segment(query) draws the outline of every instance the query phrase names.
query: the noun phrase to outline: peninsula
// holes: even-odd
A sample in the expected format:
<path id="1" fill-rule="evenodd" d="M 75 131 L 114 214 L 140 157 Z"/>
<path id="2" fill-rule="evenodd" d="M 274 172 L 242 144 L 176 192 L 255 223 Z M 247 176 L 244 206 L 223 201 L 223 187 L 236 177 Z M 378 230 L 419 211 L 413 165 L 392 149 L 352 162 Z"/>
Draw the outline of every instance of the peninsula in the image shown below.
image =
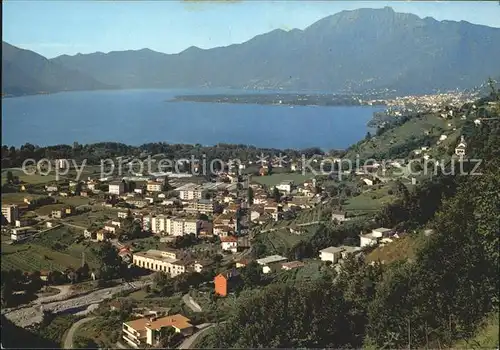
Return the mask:
<path id="1" fill-rule="evenodd" d="M 366 99 L 366 97 L 361 95 L 345 94 L 328 94 L 324 93 L 320 94 L 290 93 L 253 93 L 249 94 L 218 94 L 196 95 L 183 95 L 177 96 L 168 102 L 199 102 L 222 103 L 247 104 L 279 105 L 318 106 L 350 106 L 373 105 L 385 105 L 385 100 L 380 100 Z"/>

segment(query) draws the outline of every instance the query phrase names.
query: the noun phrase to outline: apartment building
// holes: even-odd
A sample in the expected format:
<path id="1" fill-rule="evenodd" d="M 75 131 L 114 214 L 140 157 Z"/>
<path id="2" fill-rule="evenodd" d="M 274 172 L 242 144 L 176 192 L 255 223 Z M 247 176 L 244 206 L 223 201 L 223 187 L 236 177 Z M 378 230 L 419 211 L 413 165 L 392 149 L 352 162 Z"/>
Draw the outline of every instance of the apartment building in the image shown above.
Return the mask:
<path id="1" fill-rule="evenodd" d="M 111 194 L 120 195 L 124 193 L 125 188 L 124 183 L 120 181 L 115 181 L 117 182 L 113 182 L 109 183 L 109 187 L 108 192 Z"/>
<path id="2" fill-rule="evenodd" d="M 179 198 L 184 201 L 195 200 L 202 199 L 206 191 L 202 186 L 197 185 L 193 183 L 189 183 L 176 189 L 177 192 L 179 192 Z"/>
<path id="3" fill-rule="evenodd" d="M 186 336 L 193 334 L 194 326 L 188 322 L 191 320 L 182 315 L 176 314 L 162 317 L 152 316 L 142 318 L 122 323 L 122 338 L 127 344 L 135 348 L 142 347 L 146 345 L 155 346 L 162 328 L 172 327 L 176 332 Z"/>
<path id="4" fill-rule="evenodd" d="M 291 192 L 294 186 L 294 184 L 293 180 L 286 180 L 284 181 L 283 181 L 279 184 L 275 186 L 278 190 L 282 192 L 289 193 Z"/>
<path id="5" fill-rule="evenodd" d="M 17 205 L 2 205 L 2 209 L 1 210 L 2 216 L 6 219 L 9 224 L 14 224 L 15 222 L 19 217 L 19 209 Z"/>
<path id="6" fill-rule="evenodd" d="M 158 215 L 150 218 L 150 226 L 151 232 L 158 234 L 168 234 L 167 231 L 167 223 L 169 218 L 167 216 L 163 215 Z"/>
<path id="7" fill-rule="evenodd" d="M 169 274 L 172 278 L 186 272 L 189 262 L 181 260 L 178 252 L 171 250 L 166 250 L 162 251 L 158 250 L 150 250 L 143 252 L 138 252 L 133 254 L 133 264 L 140 267 L 154 271 L 160 271 Z"/>
<path id="8" fill-rule="evenodd" d="M 198 220 L 194 219 L 168 217 L 164 215 L 158 215 L 151 218 L 151 230 L 153 233 L 160 234 L 176 236 L 181 236 L 192 233 L 196 234 L 198 229 Z"/>
<path id="9" fill-rule="evenodd" d="M 38 232 L 32 227 L 21 227 L 13 229 L 12 228 L 11 239 L 13 241 L 18 241 L 16 242 L 22 241 L 34 235 L 34 234 Z"/>
<path id="10" fill-rule="evenodd" d="M 161 183 L 153 181 L 149 181 L 147 184 L 147 191 L 150 192 L 161 192 L 163 187 Z"/>
<path id="11" fill-rule="evenodd" d="M 214 210 L 214 202 L 210 199 L 200 199 L 198 200 L 190 201 L 185 209 L 186 212 L 193 213 L 209 214 L 213 214 Z"/>
<path id="12" fill-rule="evenodd" d="M 117 213 L 117 217 L 120 219 L 125 219 L 129 216 L 129 212 L 127 211 L 121 211 Z"/>

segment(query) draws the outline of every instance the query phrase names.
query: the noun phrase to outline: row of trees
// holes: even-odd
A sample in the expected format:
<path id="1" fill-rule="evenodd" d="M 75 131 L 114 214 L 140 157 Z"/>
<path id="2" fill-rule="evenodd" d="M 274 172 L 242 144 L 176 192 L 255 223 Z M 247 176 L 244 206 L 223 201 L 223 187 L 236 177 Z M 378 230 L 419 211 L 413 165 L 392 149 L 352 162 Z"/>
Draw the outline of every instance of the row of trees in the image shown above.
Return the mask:
<path id="1" fill-rule="evenodd" d="M 300 158 L 303 153 L 307 158 L 317 154 L 324 154 L 320 148 L 310 148 L 301 150 L 261 148 L 245 145 L 219 144 L 212 146 L 206 146 L 185 144 L 149 143 L 136 147 L 114 142 L 101 143 L 82 145 L 76 144 L 72 146 L 68 145 L 60 145 L 41 147 L 27 143 L 18 148 L 11 146 L 3 145 L 1 150 L 2 162 L 2 167 L 16 167 L 21 166 L 24 160 L 31 158 L 37 160 L 44 158 L 53 159 L 73 159 L 80 161 L 87 158 L 87 164 L 100 164 L 101 159 L 121 157 L 145 157 L 149 154 L 163 154 L 166 159 L 189 159 L 193 156 L 198 159 L 206 159 L 208 165 L 211 159 L 221 159 L 225 161 L 231 159 L 250 160 L 255 161 L 262 153 L 271 156 L 277 156 L 281 154 L 289 159 Z"/>

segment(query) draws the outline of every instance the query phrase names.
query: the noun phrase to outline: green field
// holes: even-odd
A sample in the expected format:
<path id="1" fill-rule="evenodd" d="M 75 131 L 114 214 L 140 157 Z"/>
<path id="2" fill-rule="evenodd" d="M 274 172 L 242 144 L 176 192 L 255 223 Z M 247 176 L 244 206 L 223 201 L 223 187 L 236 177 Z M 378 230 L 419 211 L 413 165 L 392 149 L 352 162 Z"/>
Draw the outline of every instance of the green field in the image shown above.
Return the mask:
<path id="1" fill-rule="evenodd" d="M 393 201 L 396 197 L 393 195 L 389 195 L 388 193 L 390 186 L 386 185 L 379 189 L 377 188 L 364 192 L 357 196 L 348 199 L 343 207 L 346 211 L 361 212 L 373 212 L 380 209 L 385 205 Z"/>
<path id="2" fill-rule="evenodd" d="M 412 136 L 423 136 L 426 130 L 432 138 L 437 138 L 442 134 L 449 134 L 453 132 L 452 128 L 455 127 L 459 129 L 464 122 L 456 119 L 451 120 L 446 120 L 432 114 L 428 114 L 420 118 L 413 118 L 402 125 L 389 130 L 379 136 L 373 137 L 371 140 L 363 142 L 360 146 L 354 148 L 348 152 L 345 158 L 354 159 L 358 153 L 361 159 L 371 158 L 374 154 L 388 152 L 390 148 L 401 146 L 405 144 Z M 448 127 L 447 123 L 452 123 L 452 127 Z M 433 144 L 431 149 L 436 147 Z"/>
<path id="3" fill-rule="evenodd" d="M 89 198 L 85 197 L 76 196 L 68 197 L 63 197 L 57 196 L 59 197 L 56 197 L 59 202 L 69 205 L 75 206 L 75 207 L 83 205 L 87 205 L 89 204 L 91 200 Z"/>
<path id="4" fill-rule="evenodd" d="M 7 178 L 7 172 L 10 170 L 14 176 L 18 176 L 20 181 L 30 184 L 41 184 L 50 182 L 55 181 L 55 175 L 53 174 L 45 175 L 45 176 L 38 174 L 28 175 L 23 171 L 19 169 L 2 169 L 1 176 L 1 183 L 2 185 L 6 182 Z"/>
<path id="5" fill-rule="evenodd" d="M 24 203 L 24 198 L 28 197 L 31 198 L 38 198 L 43 196 L 24 193 L 2 193 L 1 196 L 2 200 L 2 204 L 13 204 L 20 205 Z"/>
<path id="6" fill-rule="evenodd" d="M 455 349 L 498 349 L 500 344 L 499 339 L 499 319 L 497 313 L 493 313 L 487 318 L 476 334 L 473 338 L 467 340 L 463 340 L 455 344 L 452 348 Z"/>
<path id="7" fill-rule="evenodd" d="M 277 173 L 267 176 L 253 176 L 252 179 L 253 182 L 261 184 L 270 187 L 274 186 L 286 180 L 293 180 L 296 185 L 301 184 L 307 180 L 315 176 L 311 174 L 303 175 L 300 173 Z"/>
<path id="8" fill-rule="evenodd" d="M 41 215 L 44 216 L 49 215 L 51 214 L 53 210 L 60 210 L 65 208 L 66 206 L 63 204 L 48 204 L 50 205 L 45 205 L 38 208 L 34 210 L 37 215 Z"/>
<path id="9" fill-rule="evenodd" d="M 321 276 L 322 271 L 325 267 L 325 263 L 319 260 L 304 260 L 305 266 L 289 271 L 282 270 L 278 272 L 278 279 L 285 282 L 285 281 L 292 284 L 301 284 L 308 281 L 313 281 L 319 279 Z"/>
<path id="10" fill-rule="evenodd" d="M 2 270 L 15 269 L 19 269 L 23 271 L 46 270 L 63 270 L 69 267 L 77 268 L 81 265 L 82 252 L 85 252 L 85 257 L 88 264 L 92 267 L 97 267 L 97 259 L 90 247 L 97 247 L 97 244 L 86 246 L 80 243 L 75 242 L 77 234 L 64 227 L 60 227 L 43 233 L 38 237 L 29 242 L 18 244 L 2 244 L 1 250 L 2 254 L 1 260 L 2 266 Z M 59 250 L 54 249 L 56 243 L 60 245 Z"/>

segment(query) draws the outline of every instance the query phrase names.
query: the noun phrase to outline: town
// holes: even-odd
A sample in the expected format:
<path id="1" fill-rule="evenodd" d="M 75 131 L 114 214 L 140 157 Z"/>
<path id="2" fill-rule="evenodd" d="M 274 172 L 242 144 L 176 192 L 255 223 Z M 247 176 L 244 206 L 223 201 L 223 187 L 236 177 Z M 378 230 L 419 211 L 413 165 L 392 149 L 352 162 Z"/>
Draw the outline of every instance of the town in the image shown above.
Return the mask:
<path id="1" fill-rule="evenodd" d="M 248 290 L 270 283 L 277 278 L 309 280 L 325 269 L 340 272 L 343 262 L 354 256 L 375 265 L 394 258 L 383 251 L 397 251 L 408 233 L 396 227 L 380 227 L 373 223 L 373 213 L 392 201 L 396 193 L 402 193 L 433 174 L 413 174 L 408 164 L 416 160 L 429 161 L 443 143 L 456 148 L 450 159 L 463 160 L 467 154 L 467 140 L 458 132 L 467 121 L 478 127 L 482 123 L 477 113 L 455 108 L 455 114 L 446 108 L 427 117 L 442 125 L 444 134 L 434 134 L 436 144 L 408 150 L 407 160 L 365 164 L 359 169 L 343 170 L 342 160 L 328 155 L 315 155 L 313 165 L 321 169 L 326 162 L 335 169 L 326 175 L 303 171 L 300 159 L 265 159 L 235 163 L 228 159 L 214 175 L 208 177 L 199 173 L 200 164 L 189 165 L 190 172 L 141 174 L 131 172 L 125 176 L 100 176 L 96 165 L 85 170 L 86 179 L 74 180 L 76 169 L 63 169 L 72 163 L 64 159 L 53 159 L 51 166 L 67 172 L 66 178 L 56 180 L 53 175 L 26 175 L 18 168 L 2 172 L 3 191 L 2 196 L 2 271 L 17 271 L 18 284 L 6 300 L 5 316 L 13 322 L 24 327 L 32 327 L 49 315 L 58 315 L 73 310 L 79 310 L 75 315 L 95 314 L 97 305 L 109 305 L 99 311 L 107 314 L 126 309 L 126 317 L 116 319 L 122 331 L 105 337 L 104 343 L 121 347 L 166 346 L 190 347 L 200 335 L 204 335 L 217 319 L 222 318 L 230 305 L 224 300 L 237 298 L 243 289 Z M 312 247 L 303 244 L 326 229 L 338 230 L 341 240 L 328 238 Z M 34 291 L 27 287 L 36 282 L 43 289 Z M 65 346 L 73 347 L 74 338 L 66 337 Z M 91 322 L 94 316 L 81 319 Z M 165 328 L 173 331 L 165 336 Z M 165 309 L 165 302 L 173 304 Z M 375 142 L 374 136 L 366 143 Z"/>

